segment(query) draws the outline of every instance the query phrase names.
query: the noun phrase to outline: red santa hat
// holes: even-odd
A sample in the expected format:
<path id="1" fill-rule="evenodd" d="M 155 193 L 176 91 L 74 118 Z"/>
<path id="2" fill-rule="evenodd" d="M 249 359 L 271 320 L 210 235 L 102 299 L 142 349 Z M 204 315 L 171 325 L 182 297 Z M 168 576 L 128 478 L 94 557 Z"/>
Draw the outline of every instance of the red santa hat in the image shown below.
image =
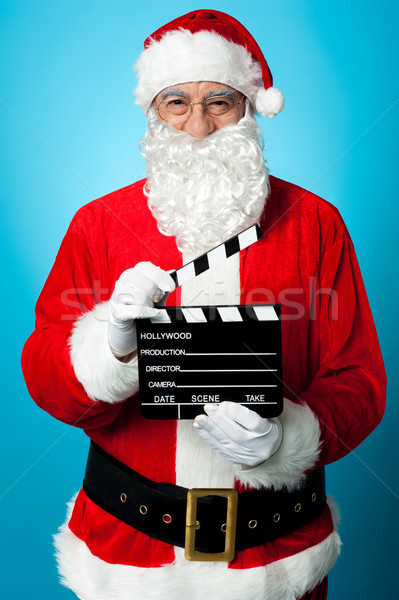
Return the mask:
<path id="1" fill-rule="evenodd" d="M 180 17 L 163 26 L 146 39 L 143 51 L 136 63 L 135 68 L 137 75 L 136 101 L 146 114 L 156 94 L 166 88 L 181 83 L 204 81 L 215 81 L 229 86 L 241 92 L 248 98 L 255 110 L 264 116 L 272 118 L 284 108 L 284 98 L 280 90 L 274 87 L 271 72 L 261 50 L 255 40 L 242 24 L 232 17 L 222 12 L 210 10 L 197 10 Z"/>

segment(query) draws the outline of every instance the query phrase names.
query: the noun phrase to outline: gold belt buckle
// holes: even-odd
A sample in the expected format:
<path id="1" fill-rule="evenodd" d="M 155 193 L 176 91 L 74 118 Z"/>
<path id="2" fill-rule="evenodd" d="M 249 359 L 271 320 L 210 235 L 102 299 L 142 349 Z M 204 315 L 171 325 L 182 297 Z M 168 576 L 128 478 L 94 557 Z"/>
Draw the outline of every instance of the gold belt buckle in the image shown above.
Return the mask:
<path id="1" fill-rule="evenodd" d="M 187 498 L 186 526 L 185 533 L 185 556 L 186 560 L 195 561 L 222 561 L 229 562 L 235 557 L 235 546 L 237 515 L 238 493 L 236 489 L 220 488 L 193 488 L 188 491 Z M 197 513 L 197 499 L 206 496 L 217 496 L 227 498 L 227 506 L 225 548 L 224 552 L 214 553 L 207 553 L 195 551 L 195 541 L 196 531 L 199 527 L 196 517 Z"/>

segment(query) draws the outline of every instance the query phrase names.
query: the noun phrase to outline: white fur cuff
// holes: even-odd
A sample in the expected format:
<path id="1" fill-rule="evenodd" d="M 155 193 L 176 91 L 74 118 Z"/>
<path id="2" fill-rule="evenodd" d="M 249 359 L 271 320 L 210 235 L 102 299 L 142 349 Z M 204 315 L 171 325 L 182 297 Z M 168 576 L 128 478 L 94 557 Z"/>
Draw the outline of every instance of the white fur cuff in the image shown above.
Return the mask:
<path id="1" fill-rule="evenodd" d="M 237 467 L 236 478 L 243 483 L 255 488 L 266 487 L 272 487 L 276 490 L 284 488 L 292 490 L 300 486 L 304 473 L 315 465 L 320 451 L 320 427 L 317 418 L 306 404 L 296 404 L 284 398 L 284 409 L 279 418 L 283 426 L 283 439 L 278 451 L 263 463 L 253 468 Z"/>
<path id="2" fill-rule="evenodd" d="M 128 363 L 121 362 L 112 354 L 108 341 L 108 301 L 95 306 L 93 310 L 82 315 L 76 322 L 70 340 L 70 350 L 71 360 L 77 379 L 83 386 L 88 396 L 93 399 L 111 403 L 119 402 L 133 395 L 138 389 L 138 371 L 137 358 Z"/>

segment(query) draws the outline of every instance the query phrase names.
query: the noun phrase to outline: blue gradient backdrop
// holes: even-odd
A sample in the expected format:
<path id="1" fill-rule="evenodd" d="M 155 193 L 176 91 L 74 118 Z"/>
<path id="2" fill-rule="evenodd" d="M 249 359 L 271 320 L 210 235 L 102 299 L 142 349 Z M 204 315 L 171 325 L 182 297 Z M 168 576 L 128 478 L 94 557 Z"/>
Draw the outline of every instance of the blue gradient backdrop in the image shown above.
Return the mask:
<path id="1" fill-rule="evenodd" d="M 164 1 L 145 2 L 92 0 L 0 0 L 1 89 L 0 96 L 2 216 L 1 220 L 2 288 L 2 354 L 0 531 L 3 537 L 0 548 L 1 594 L 4 599 L 59 600 L 75 597 L 58 584 L 50 537 L 64 519 L 66 502 L 80 486 L 88 443 L 82 433 L 54 420 L 35 406 L 26 392 L 19 365 L 21 349 L 34 324 L 33 308 L 70 220 L 79 206 L 144 176 L 144 164 L 136 148 L 145 128 L 145 119 L 133 102 L 134 76 L 131 68 L 146 36 L 171 18 L 200 7 L 190 0 L 176 8 Z M 397 176 L 399 99 L 397 28 L 399 9 L 397 1 L 345 0 L 213 1 L 213 8 L 234 14 L 256 37 L 286 98 L 286 110 L 273 121 L 261 121 L 271 173 L 309 188 L 338 206 L 353 237 L 377 327 L 389 377 L 388 407 L 382 425 L 352 454 L 328 468 L 328 489 L 341 506 L 343 551 L 330 577 L 330 598 L 336 600 L 387 598 L 397 597 L 398 478 L 397 335 Z"/>

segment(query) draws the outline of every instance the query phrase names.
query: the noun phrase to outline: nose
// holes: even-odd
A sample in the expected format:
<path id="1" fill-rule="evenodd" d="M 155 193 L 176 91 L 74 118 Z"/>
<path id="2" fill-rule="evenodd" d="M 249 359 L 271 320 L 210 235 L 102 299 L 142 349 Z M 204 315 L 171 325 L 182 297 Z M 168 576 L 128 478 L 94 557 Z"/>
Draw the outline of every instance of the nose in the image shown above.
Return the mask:
<path id="1" fill-rule="evenodd" d="M 204 138 L 215 130 L 215 125 L 213 119 L 208 116 L 201 103 L 193 103 L 192 111 L 189 117 L 185 122 L 183 128 L 184 131 L 197 138 Z"/>

